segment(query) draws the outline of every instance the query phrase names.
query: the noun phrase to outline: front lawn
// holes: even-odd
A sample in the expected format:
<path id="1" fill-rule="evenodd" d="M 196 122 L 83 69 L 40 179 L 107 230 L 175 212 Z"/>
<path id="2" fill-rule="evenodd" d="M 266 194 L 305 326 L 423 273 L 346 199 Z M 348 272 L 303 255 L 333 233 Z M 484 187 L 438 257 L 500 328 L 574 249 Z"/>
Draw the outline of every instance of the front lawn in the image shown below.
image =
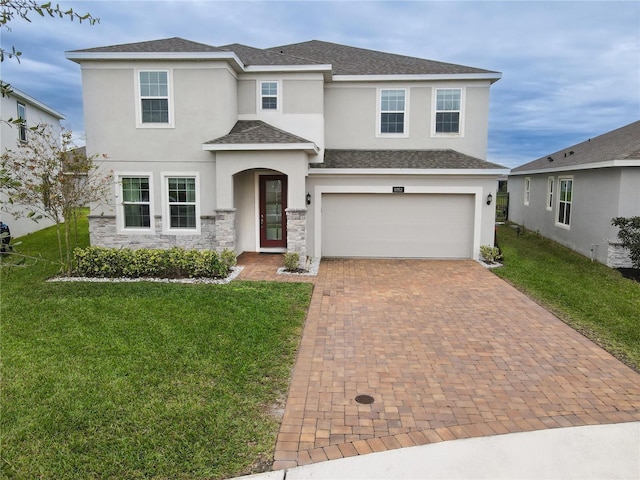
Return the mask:
<path id="1" fill-rule="evenodd" d="M 518 236 L 514 228 L 506 225 L 498 227 L 497 240 L 504 256 L 504 266 L 493 271 L 553 312 L 561 319 L 601 346 L 636 370 L 640 372 L 640 283 L 625 278 L 618 272 L 534 233 L 526 232 Z"/>
<path id="2" fill-rule="evenodd" d="M 310 284 L 251 282 L 233 282 L 227 285 L 132 283 L 48 283 L 43 281 L 57 272 L 57 266 L 42 260 L 32 267 L 1 273 L 0 337 L 1 359 L 0 478 L 127 478 L 161 478 L 184 479 L 223 478 L 255 471 L 272 459 L 279 421 L 272 411 L 285 394 L 311 292 Z M 40 253 L 46 258 L 55 258 L 55 236 L 51 229 L 24 238 L 20 252 Z M 86 243 L 86 227 L 83 223 L 81 243 Z"/>

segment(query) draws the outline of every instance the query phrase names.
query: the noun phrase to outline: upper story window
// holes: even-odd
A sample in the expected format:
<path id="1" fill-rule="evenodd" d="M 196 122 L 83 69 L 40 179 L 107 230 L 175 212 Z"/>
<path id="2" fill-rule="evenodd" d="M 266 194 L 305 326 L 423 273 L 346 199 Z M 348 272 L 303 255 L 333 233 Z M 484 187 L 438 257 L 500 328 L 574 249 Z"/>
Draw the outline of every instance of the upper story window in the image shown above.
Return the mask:
<path id="1" fill-rule="evenodd" d="M 462 89 L 436 89 L 435 98 L 435 134 L 461 134 L 461 121 Z"/>
<path id="2" fill-rule="evenodd" d="M 260 93 L 261 101 L 261 110 L 278 110 L 278 81 L 265 81 L 261 83 L 261 95 Z"/>
<path id="3" fill-rule="evenodd" d="M 171 78 L 170 71 L 138 71 L 139 99 L 139 126 L 171 126 L 172 122 L 171 87 L 170 82 Z"/>
<path id="4" fill-rule="evenodd" d="M 560 226 L 569 227 L 571 218 L 571 217 L 573 186 L 573 177 L 567 178 L 559 178 L 558 215 L 556 225 Z"/>
<path id="5" fill-rule="evenodd" d="M 548 177 L 547 194 L 547 200 L 546 209 L 550 212 L 553 208 L 554 186 L 554 177 Z"/>
<path id="6" fill-rule="evenodd" d="M 380 98 L 379 109 L 379 134 L 406 134 L 408 130 L 406 123 L 406 101 L 407 93 L 406 89 L 381 89 L 379 97 Z"/>
<path id="7" fill-rule="evenodd" d="M 530 177 L 525 177 L 524 182 L 524 206 L 528 206 L 530 202 L 530 197 L 531 181 Z"/>
<path id="8" fill-rule="evenodd" d="M 151 189 L 149 176 L 121 176 L 120 180 L 122 196 L 122 227 L 125 229 L 151 229 Z"/>
<path id="9" fill-rule="evenodd" d="M 17 102 L 17 116 L 20 121 L 18 128 L 18 138 L 20 142 L 25 143 L 27 142 L 27 128 L 26 119 L 27 121 L 26 112 L 26 105 L 20 102 Z"/>

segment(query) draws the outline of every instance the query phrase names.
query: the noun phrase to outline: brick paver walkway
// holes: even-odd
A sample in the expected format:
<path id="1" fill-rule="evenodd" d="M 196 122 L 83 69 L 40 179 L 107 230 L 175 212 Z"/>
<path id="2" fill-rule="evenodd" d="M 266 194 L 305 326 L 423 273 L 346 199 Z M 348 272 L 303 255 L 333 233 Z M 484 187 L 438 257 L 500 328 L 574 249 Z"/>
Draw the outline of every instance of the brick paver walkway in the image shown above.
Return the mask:
<path id="1" fill-rule="evenodd" d="M 640 421 L 640 376 L 474 261 L 369 260 L 323 259 L 318 277 L 298 277 L 304 281 L 313 281 L 315 286 L 276 447 L 274 470 L 349 456 L 454 439 L 560 427 Z M 281 256 L 272 267 L 247 267 L 240 278 L 292 281 L 292 277 L 273 274 L 281 262 Z M 356 403 L 356 395 L 369 394 L 375 399 L 370 405 Z"/>

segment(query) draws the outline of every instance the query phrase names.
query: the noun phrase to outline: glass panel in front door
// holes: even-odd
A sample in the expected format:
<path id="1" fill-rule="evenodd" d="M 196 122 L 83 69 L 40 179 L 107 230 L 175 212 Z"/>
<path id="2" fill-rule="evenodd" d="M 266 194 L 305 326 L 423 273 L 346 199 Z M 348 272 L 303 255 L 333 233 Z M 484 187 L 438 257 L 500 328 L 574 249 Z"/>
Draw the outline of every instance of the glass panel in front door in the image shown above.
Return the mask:
<path id="1" fill-rule="evenodd" d="M 266 240 L 283 240 L 282 221 L 282 196 L 283 192 L 282 185 L 282 180 L 265 180 L 265 214 Z"/>

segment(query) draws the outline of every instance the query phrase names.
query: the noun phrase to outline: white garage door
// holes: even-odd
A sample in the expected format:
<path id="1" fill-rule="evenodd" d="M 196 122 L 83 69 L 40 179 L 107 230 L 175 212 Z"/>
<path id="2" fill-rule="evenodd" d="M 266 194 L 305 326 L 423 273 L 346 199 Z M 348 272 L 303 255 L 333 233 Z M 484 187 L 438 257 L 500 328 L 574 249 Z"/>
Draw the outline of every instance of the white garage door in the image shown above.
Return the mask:
<path id="1" fill-rule="evenodd" d="M 474 196 L 463 194 L 369 194 L 330 193 L 322 195 L 322 255 L 340 257 L 450 258 L 471 258 L 473 247 L 474 215 Z"/>

